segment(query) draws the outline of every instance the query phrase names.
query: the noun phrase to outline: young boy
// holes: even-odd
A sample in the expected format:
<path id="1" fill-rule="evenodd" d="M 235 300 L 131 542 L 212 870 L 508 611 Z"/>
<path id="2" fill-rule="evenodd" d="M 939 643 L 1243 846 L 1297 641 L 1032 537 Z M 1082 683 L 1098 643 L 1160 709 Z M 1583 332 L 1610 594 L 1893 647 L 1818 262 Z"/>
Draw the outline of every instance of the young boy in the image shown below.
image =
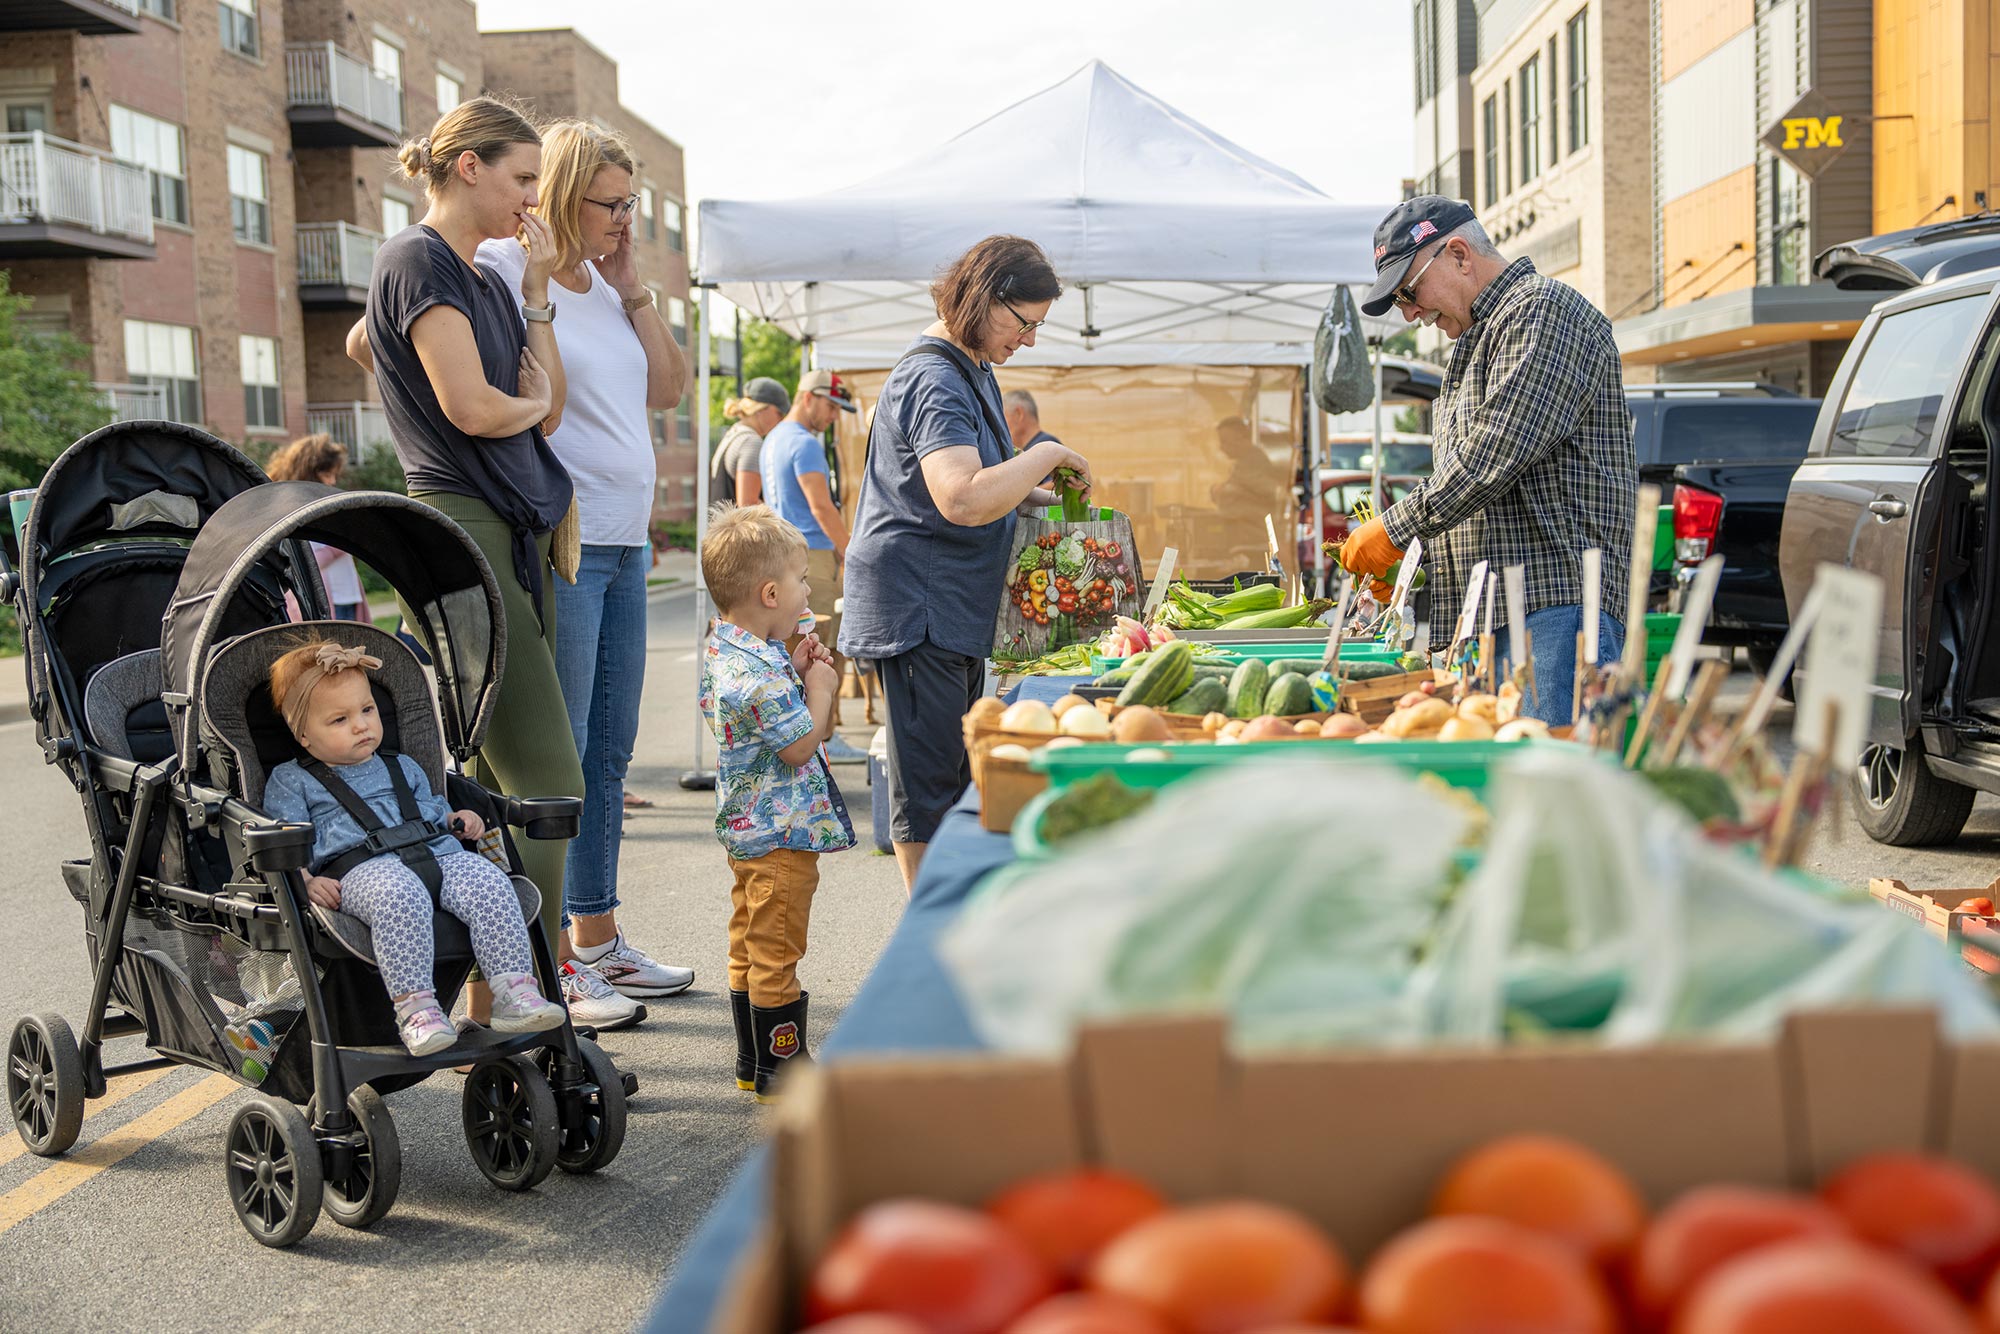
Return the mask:
<path id="1" fill-rule="evenodd" d="M 818 854 L 848 849 L 856 842 L 850 819 L 821 747 L 835 733 L 839 683 L 830 652 L 811 634 L 788 656 L 783 641 L 794 634 L 808 608 L 807 547 L 802 533 L 766 506 L 718 509 L 701 549 L 703 575 L 721 613 L 705 649 L 700 704 L 719 743 L 716 828 L 734 869 L 729 947 L 729 979 L 737 1045 L 736 1080 L 760 1102 L 772 1101 L 775 1079 L 788 1061 L 806 1059 L 808 994 L 798 984 L 795 967 L 806 951 L 809 912 L 818 881 Z"/>

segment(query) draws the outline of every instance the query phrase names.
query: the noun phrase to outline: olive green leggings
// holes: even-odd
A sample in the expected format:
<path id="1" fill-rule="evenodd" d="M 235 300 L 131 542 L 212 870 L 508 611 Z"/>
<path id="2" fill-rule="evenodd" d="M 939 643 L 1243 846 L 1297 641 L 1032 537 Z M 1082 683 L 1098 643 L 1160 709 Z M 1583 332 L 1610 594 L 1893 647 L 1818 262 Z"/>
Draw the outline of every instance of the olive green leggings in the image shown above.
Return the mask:
<path id="1" fill-rule="evenodd" d="M 499 586 L 506 619 L 506 649 L 503 674 L 490 725 L 471 769 L 471 776 L 490 790 L 521 797 L 584 796 L 584 780 L 554 662 L 555 624 L 554 570 L 543 562 L 543 624 L 538 628 L 533 602 L 514 572 L 511 528 L 478 499 L 446 493 L 418 493 L 412 497 L 445 513 L 469 534 L 485 556 Z M 516 837 L 524 871 L 542 894 L 541 917 L 553 952 L 557 948 L 564 897 L 565 840 L 533 840 Z M 545 533 L 537 543 L 546 558 L 551 537 Z M 405 620 L 414 620 L 404 606 Z"/>

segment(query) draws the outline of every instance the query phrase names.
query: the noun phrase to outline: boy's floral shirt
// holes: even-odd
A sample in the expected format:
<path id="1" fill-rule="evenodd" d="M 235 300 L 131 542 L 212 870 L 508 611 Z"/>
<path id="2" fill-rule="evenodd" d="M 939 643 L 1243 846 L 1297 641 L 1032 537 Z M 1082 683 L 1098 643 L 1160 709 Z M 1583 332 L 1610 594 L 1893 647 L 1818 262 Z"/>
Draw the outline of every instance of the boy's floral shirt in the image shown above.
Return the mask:
<path id="1" fill-rule="evenodd" d="M 699 703 L 720 746 L 717 773 L 717 836 L 733 858 L 750 859 L 780 848 L 827 853 L 853 847 L 856 839 L 845 804 L 820 748 L 797 769 L 785 763 L 777 752 L 815 730 L 801 682 L 781 642 L 763 640 L 728 621 L 719 621 L 705 648 Z"/>

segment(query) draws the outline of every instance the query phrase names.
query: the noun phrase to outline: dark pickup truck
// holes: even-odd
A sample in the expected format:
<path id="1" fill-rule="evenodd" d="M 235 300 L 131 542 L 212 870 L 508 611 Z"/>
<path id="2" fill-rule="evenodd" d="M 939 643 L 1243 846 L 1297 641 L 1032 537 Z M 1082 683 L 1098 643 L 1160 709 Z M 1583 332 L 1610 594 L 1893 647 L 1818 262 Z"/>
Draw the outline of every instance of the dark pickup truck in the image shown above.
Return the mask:
<path id="1" fill-rule="evenodd" d="M 1725 559 L 1703 640 L 1704 644 L 1745 648 L 1758 671 L 1767 671 L 1790 622 L 1780 573 L 1779 554 L 1785 507 L 1790 484 L 1810 444 L 1813 414 L 1762 441 L 1770 458 L 1681 464 L 1674 471 L 1673 513 L 1676 589 L 1685 589 L 1703 560 L 1717 553 Z"/>

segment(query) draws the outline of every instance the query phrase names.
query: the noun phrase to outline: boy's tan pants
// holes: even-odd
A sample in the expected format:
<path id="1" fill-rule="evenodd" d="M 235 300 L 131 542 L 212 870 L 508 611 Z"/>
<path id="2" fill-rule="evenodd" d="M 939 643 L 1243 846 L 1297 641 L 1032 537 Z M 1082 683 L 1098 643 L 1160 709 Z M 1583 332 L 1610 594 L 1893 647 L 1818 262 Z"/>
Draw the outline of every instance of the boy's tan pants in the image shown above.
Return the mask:
<path id="1" fill-rule="evenodd" d="M 728 978 L 731 990 L 749 992 L 752 1006 L 770 1009 L 791 1003 L 801 994 L 795 971 L 805 953 L 811 904 L 818 882 L 818 853 L 779 848 L 754 859 L 730 859 L 734 877 L 729 934 Z"/>

